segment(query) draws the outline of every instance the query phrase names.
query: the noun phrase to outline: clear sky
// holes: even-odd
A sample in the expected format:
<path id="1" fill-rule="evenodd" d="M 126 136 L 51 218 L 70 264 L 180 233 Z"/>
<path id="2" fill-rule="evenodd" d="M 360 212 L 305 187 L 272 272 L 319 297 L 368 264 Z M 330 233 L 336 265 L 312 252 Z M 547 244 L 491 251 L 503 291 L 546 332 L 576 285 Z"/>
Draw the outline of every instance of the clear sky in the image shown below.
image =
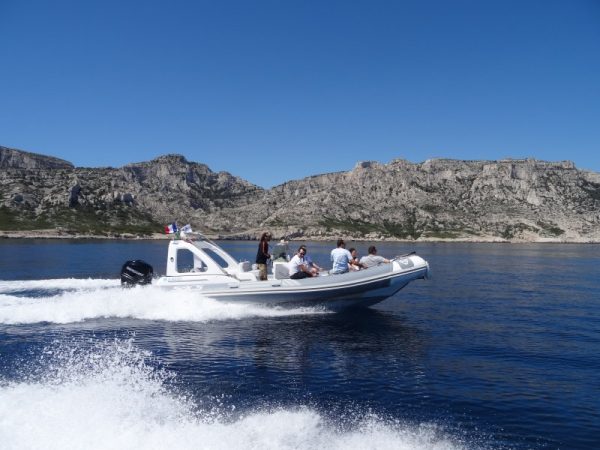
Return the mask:
<path id="1" fill-rule="evenodd" d="M 170 153 L 182 153 L 188 160 L 207 164 L 214 171 L 225 170 L 264 187 L 314 174 L 351 169 L 360 160 L 375 160 L 385 163 L 400 157 L 416 163 L 435 157 L 463 159 L 493 159 L 531 157 L 546 160 L 572 160 L 579 168 L 600 171 L 600 0 L 422 0 L 264 1 L 260 0 L 162 1 L 0 0 L 0 145 L 59 157 L 83 167 L 120 166 Z"/>

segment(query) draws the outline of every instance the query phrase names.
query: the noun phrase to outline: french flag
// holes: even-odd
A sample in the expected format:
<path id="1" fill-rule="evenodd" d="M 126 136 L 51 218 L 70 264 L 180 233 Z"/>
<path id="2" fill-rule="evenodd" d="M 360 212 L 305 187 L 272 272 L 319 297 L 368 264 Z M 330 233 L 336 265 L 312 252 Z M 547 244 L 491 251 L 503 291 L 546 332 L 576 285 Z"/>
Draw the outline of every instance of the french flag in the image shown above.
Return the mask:
<path id="1" fill-rule="evenodd" d="M 172 223 L 164 227 L 164 229 L 166 234 L 173 234 L 178 232 L 178 229 L 176 223 Z"/>

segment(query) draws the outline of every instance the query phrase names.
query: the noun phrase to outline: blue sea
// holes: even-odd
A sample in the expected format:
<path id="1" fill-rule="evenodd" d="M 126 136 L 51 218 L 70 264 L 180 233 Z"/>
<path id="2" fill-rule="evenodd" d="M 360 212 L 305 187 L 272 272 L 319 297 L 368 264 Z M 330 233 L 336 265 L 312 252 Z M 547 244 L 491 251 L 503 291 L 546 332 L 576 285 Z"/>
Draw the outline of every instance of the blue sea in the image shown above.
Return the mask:
<path id="1" fill-rule="evenodd" d="M 122 290 L 118 281 L 121 265 L 128 259 L 144 259 L 164 274 L 167 241 L 5 240 L 0 240 L 0 449 L 547 449 L 600 449 L 600 245 L 536 244 L 377 243 L 379 254 L 389 257 L 415 250 L 431 264 L 432 279 L 415 281 L 388 300 L 367 309 L 333 312 L 319 308 L 284 309 L 216 302 L 185 289 L 165 292 L 153 286 Z M 257 242 L 226 241 L 220 244 L 238 259 L 254 259 Z M 321 266 L 329 266 L 328 255 L 333 242 L 307 242 L 309 254 Z M 363 255 L 371 243 L 350 242 Z"/>

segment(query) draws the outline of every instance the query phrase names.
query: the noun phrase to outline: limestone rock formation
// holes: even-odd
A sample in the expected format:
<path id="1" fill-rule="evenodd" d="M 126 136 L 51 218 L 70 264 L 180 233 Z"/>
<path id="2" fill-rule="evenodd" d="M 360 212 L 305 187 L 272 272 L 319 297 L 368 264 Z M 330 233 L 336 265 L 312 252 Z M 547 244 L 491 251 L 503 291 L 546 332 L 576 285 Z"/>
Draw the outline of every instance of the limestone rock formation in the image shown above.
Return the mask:
<path id="1" fill-rule="evenodd" d="M 388 164 L 358 163 L 352 171 L 321 175 L 288 182 L 264 192 L 262 199 L 246 207 L 237 208 L 232 214 L 239 218 L 246 217 L 249 225 L 254 217 L 259 220 L 258 228 L 268 228 L 280 233 L 332 239 L 341 235 L 365 239 L 475 240 L 494 241 L 600 241 L 600 174 L 580 171 L 570 162 L 553 163 L 533 160 L 469 161 L 436 159 L 417 164 L 398 159 Z M 229 211 L 221 216 L 228 217 Z"/>
<path id="2" fill-rule="evenodd" d="M 71 163 L 58 158 L 23 151 L 0 146 L 0 169 L 7 169 L 11 168 L 24 169 L 42 169 L 65 168 L 74 168 Z"/>
<path id="3" fill-rule="evenodd" d="M 190 223 L 196 228 L 213 235 L 254 238 L 267 228 L 276 235 L 309 239 L 334 239 L 340 236 L 369 239 L 600 242 L 600 173 L 579 170 L 570 162 L 547 162 L 535 160 L 464 161 L 437 158 L 416 164 L 398 158 L 388 164 L 368 161 L 358 163 L 352 171 L 318 175 L 299 180 L 293 180 L 266 190 L 225 172 L 213 173 L 206 165 L 190 162 L 180 155 L 166 155 L 147 162 L 130 164 L 120 168 L 75 168 L 69 163 L 49 157 L 30 160 L 11 151 L 10 157 L 5 157 L 5 148 L 0 148 L 0 161 L 11 161 L 0 166 L 0 229 L 59 227 L 74 230 L 83 227 L 101 233 L 123 231 L 140 234 L 160 230 L 164 224 L 176 219 L 180 224 Z"/>
<path id="4" fill-rule="evenodd" d="M 69 163 L 59 166 L 33 167 L 28 163 L 20 167 L 14 164 L 0 171 L 0 229 L 16 229 L 57 228 L 66 230 L 105 234 L 118 231 L 123 232 L 147 234 L 160 231 L 163 225 L 172 221 L 209 223 L 204 220 L 209 213 L 246 204 L 255 192 L 262 193 L 262 189 L 225 172 L 215 173 L 203 164 L 190 163 L 181 155 L 166 155 L 149 162 L 129 164 L 121 168 L 75 168 Z M 19 160 L 13 156 L 12 161 Z"/>

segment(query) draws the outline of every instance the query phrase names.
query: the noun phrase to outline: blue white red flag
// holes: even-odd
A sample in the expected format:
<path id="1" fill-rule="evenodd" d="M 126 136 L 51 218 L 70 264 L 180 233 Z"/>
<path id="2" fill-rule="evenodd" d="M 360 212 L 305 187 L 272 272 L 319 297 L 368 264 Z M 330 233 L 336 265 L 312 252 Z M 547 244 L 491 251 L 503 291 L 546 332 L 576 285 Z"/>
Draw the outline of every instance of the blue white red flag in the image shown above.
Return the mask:
<path id="1" fill-rule="evenodd" d="M 165 227 L 165 233 L 168 234 L 173 234 L 178 232 L 178 228 L 176 223 L 172 223 L 166 226 Z"/>

